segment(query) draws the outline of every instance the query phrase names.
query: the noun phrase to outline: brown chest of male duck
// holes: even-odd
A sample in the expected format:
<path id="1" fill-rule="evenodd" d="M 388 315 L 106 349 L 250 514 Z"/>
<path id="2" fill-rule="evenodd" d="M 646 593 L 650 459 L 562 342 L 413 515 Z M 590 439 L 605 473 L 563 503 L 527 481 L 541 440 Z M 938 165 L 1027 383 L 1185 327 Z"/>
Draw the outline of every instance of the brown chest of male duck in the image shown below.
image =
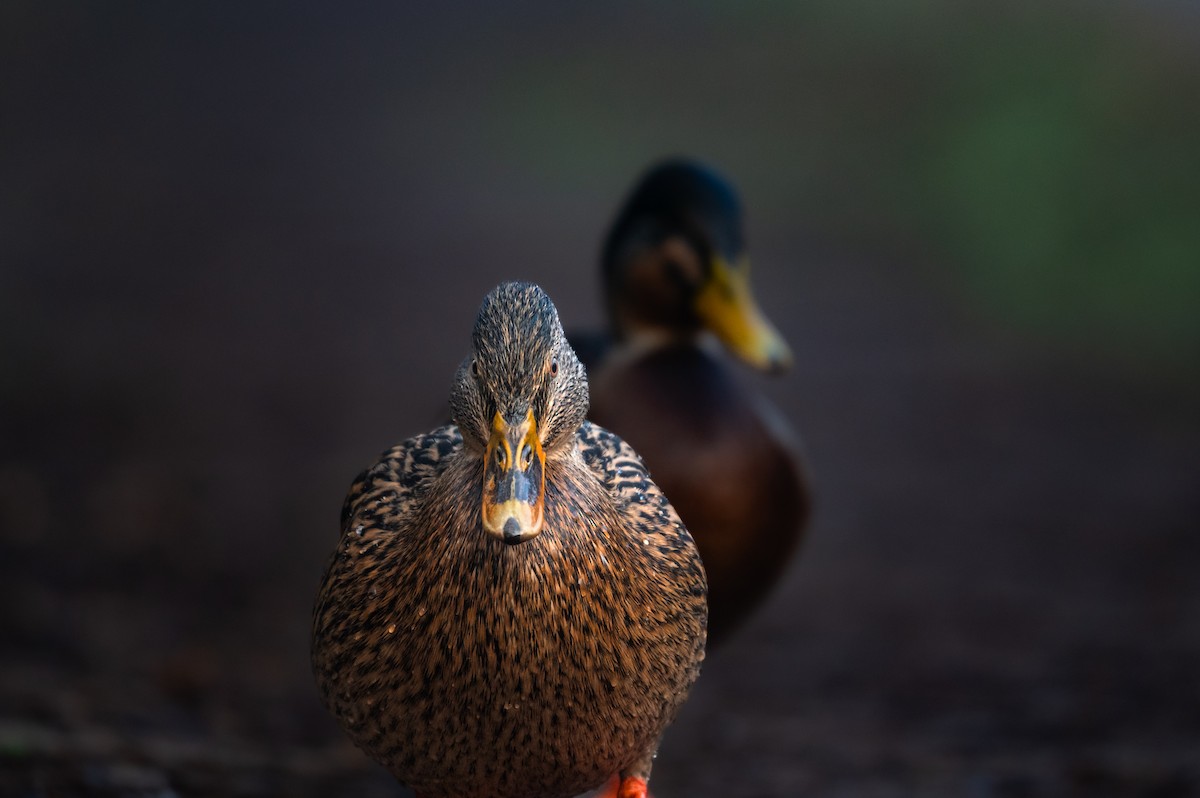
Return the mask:
<path id="1" fill-rule="evenodd" d="M 457 423 L 396 445 L 356 480 L 344 507 L 342 537 L 318 594 L 313 631 L 313 665 L 322 698 L 354 742 L 424 798 L 567 798 L 621 774 L 623 795 L 643 795 L 658 741 L 697 677 L 703 656 L 706 622 L 706 580 L 693 541 L 633 450 L 613 434 L 582 420 L 587 407 L 586 377 L 564 337 L 552 304 L 536 285 L 504 284 L 487 296 L 476 323 L 473 352 L 458 370 L 452 402 Z"/>
<path id="2" fill-rule="evenodd" d="M 595 382 L 602 401 L 593 416 L 597 422 L 617 428 L 643 451 L 653 478 L 694 533 L 709 581 L 709 641 L 722 642 L 767 596 L 785 572 L 803 532 L 809 506 L 804 467 L 785 421 L 766 400 L 748 391 L 711 353 L 700 347 L 682 344 L 660 347 L 623 366 L 599 370 Z M 637 396 L 637 403 L 608 399 Z"/>

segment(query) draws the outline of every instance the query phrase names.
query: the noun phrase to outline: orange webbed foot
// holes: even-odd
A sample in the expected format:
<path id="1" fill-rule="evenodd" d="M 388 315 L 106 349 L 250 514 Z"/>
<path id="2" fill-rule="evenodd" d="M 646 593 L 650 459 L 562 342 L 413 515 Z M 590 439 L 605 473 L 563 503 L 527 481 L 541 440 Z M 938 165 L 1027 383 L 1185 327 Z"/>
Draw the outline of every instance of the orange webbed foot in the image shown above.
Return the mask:
<path id="1" fill-rule="evenodd" d="M 647 784 L 644 780 L 634 777 L 621 778 L 619 789 L 617 793 L 617 798 L 650 798 Z"/>
<path id="2" fill-rule="evenodd" d="M 647 783 L 643 779 L 632 777 L 627 777 L 623 779 L 615 774 L 604 786 L 594 793 L 590 793 L 588 798 L 654 798 L 648 791 Z"/>

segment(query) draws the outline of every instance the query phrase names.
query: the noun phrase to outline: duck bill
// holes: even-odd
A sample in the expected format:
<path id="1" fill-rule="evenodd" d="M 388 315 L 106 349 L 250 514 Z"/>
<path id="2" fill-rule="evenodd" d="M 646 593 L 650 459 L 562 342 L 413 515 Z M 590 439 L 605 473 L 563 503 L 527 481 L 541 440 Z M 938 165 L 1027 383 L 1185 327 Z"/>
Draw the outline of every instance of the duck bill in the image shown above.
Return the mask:
<path id="1" fill-rule="evenodd" d="M 545 477 L 545 457 L 537 431 L 537 423 L 530 409 L 524 419 L 515 423 L 496 412 L 493 421 L 491 434 L 487 445 L 482 502 L 482 522 L 486 532 L 507 544 L 514 545 L 531 539 L 541 532 L 543 520 Z"/>
<path id="2" fill-rule="evenodd" d="M 762 313 L 755 300 L 749 286 L 749 265 L 745 260 L 736 268 L 720 257 L 714 257 L 709 280 L 702 286 L 695 300 L 694 308 L 703 325 L 708 329 L 737 357 L 749 365 L 762 371 L 779 372 L 790 367 L 792 358 L 789 347 L 777 330 Z"/>

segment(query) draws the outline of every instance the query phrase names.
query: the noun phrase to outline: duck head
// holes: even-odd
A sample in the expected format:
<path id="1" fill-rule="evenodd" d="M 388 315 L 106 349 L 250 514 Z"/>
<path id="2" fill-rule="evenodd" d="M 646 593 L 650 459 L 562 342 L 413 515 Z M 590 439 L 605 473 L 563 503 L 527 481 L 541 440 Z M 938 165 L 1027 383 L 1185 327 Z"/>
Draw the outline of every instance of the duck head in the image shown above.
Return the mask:
<path id="1" fill-rule="evenodd" d="M 620 337 L 651 336 L 662 338 L 687 338 L 706 330 L 715 335 L 734 356 L 762 371 L 780 371 L 790 366 L 792 353 L 780 334 L 759 309 L 750 287 L 740 202 L 731 184 L 712 170 L 692 160 L 670 160 L 651 168 L 641 179 L 619 213 L 605 242 L 602 259 L 606 295 L 611 322 Z"/>
<path id="2" fill-rule="evenodd" d="M 529 283 L 508 282 L 497 287 L 484 298 L 474 326 L 471 353 L 457 369 L 450 407 L 467 450 L 482 459 L 482 526 L 488 534 L 510 545 L 534 539 L 543 528 L 546 461 L 566 454 L 588 410 L 588 388 L 584 368 L 568 344 L 554 304 L 540 287 Z"/>

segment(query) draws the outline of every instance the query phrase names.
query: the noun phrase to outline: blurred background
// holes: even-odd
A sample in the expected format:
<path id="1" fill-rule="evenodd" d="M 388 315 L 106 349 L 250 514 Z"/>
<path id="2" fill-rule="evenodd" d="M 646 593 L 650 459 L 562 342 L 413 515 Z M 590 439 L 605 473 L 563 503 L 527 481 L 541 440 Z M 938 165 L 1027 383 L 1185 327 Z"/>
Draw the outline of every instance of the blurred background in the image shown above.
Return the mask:
<path id="1" fill-rule="evenodd" d="M 1179 796 L 1200 794 L 1200 28 L 1192 2 L 897 2 L 595 4 L 51 3 L 9 0 L 0 16 L 0 794 L 24 796 L 401 795 L 389 776 L 347 745 L 318 702 L 306 659 L 312 595 L 337 538 L 339 506 L 352 477 L 388 445 L 437 423 L 482 294 L 506 277 L 538 281 L 571 327 L 600 324 L 597 252 L 610 217 L 640 171 L 661 155 L 690 154 L 716 165 L 739 185 L 746 206 L 758 296 L 796 351 L 796 368 L 778 380 L 741 373 L 783 410 L 805 441 L 819 502 L 809 538 L 769 605 L 710 661 L 656 764 L 656 794 L 670 796 Z"/>

